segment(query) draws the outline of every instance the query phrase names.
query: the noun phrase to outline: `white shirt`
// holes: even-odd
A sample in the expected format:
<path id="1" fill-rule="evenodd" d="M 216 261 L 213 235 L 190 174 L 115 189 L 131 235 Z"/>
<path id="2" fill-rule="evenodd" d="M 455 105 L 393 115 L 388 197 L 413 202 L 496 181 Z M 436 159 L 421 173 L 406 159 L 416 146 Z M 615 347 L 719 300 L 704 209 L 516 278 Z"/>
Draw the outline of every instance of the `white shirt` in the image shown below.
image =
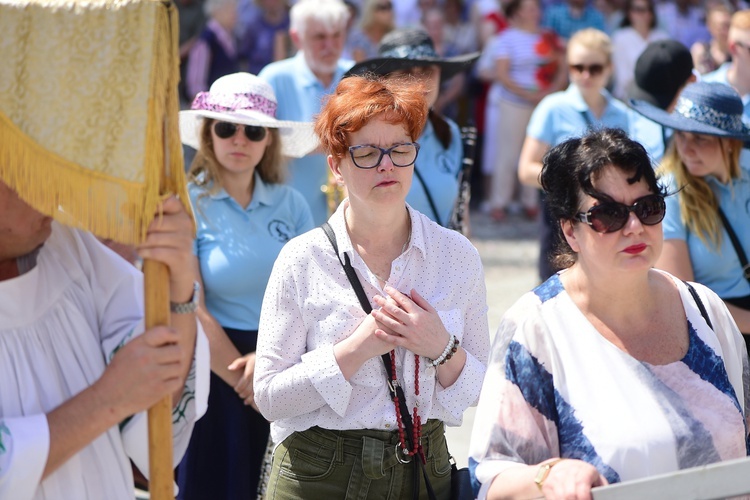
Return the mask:
<path id="1" fill-rule="evenodd" d="M 140 272 L 102 245 L 92 235 L 53 223 L 53 232 L 37 256 L 37 266 L 21 276 L 0 282 L 0 499 L 24 500 L 28 499 L 133 500 L 133 480 L 129 456 L 146 475 L 148 471 L 147 417 L 144 412 L 110 429 L 73 456 L 44 480 L 40 481 L 49 454 L 50 438 L 46 414 L 94 383 L 100 377 L 117 348 L 143 331 L 143 281 Z M 180 402 L 173 412 L 174 466 L 178 463 L 188 444 L 194 423 L 205 411 L 208 392 L 209 363 L 208 342 L 199 326 L 194 363 Z"/>
<path id="2" fill-rule="evenodd" d="M 618 29 L 612 36 L 613 54 L 612 58 L 614 66 L 614 88 L 613 93 L 618 99 L 625 100 L 628 86 L 634 78 L 635 66 L 638 58 L 650 42 L 668 39 L 670 35 L 658 28 L 653 28 L 645 39 L 631 26 Z"/>
<path id="3" fill-rule="evenodd" d="M 350 335 L 366 317 L 325 233 L 319 228 L 292 239 L 282 250 L 271 274 L 261 310 L 255 377 L 255 400 L 263 415 L 271 421 L 272 440 L 278 444 L 294 432 L 317 426 L 336 430 L 359 429 L 397 430 L 395 411 L 386 383 L 386 373 L 380 356 L 368 359 L 348 382 L 344 377 L 334 356 L 333 346 Z M 443 228 L 407 205 L 412 225 L 411 241 L 405 252 L 392 263 L 390 285 L 406 294 L 415 289 L 436 309 L 447 331 L 458 337 L 467 354 L 466 364 L 456 383 L 445 389 L 437 382 L 436 371 L 424 357 L 420 358 L 418 406 L 424 423 L 429 417 L 456 426 L 461 424 L 464 410 L 477 402 L 489 348 L 486 296 L 482 265 L 477 251 L 466 238 L 454 231 Z M 341 260 L 347 253 L 368 296 L 385 295 L 376 278 L 353 247 L 343 222 L 346 199 L 328 221 L 336 235 Z M 409 409 L 415 405 L 414 382 L 415 378 L 413 354 L 399 347 L 396 351 L 397 375 L 403 387 Z"/>

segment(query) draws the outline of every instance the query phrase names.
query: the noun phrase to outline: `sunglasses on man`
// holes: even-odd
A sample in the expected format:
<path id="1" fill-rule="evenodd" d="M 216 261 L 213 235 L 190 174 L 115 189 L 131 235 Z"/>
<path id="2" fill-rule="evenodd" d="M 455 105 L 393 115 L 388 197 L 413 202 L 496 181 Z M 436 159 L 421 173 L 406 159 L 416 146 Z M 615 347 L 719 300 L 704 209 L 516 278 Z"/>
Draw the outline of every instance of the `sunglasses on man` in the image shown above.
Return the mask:
<path id="1" fill-rule="evenodd" d="M 601 233 L 610 233 L 622 229 L 628 221 L 630 212 L 634 213 L 641 223 L 649 226 L 658 224 L 664 219 L 666 208 L 664 197 L 658 194 L 652 194 L 639 198 L 630 206 L 615 201 L 604 202 L 593 206 L 586 212 L 576 214 L 576 220 L 586 223 L 595 231 Z"/>
<path id="2" fill-rule="evenodd" d="M 267 132 L 265 127 L 247 125 L 243 125 L 227 122 L 223 122 L 219 121 L 214 123 L 213 129 L 216 136 L 222 139 L 227 139 L 233 137 L 236 133 L 238 127 L 244 127 L 244 133 L 248 140 L 255 142 L 261 142 L 265 137 Z"/>

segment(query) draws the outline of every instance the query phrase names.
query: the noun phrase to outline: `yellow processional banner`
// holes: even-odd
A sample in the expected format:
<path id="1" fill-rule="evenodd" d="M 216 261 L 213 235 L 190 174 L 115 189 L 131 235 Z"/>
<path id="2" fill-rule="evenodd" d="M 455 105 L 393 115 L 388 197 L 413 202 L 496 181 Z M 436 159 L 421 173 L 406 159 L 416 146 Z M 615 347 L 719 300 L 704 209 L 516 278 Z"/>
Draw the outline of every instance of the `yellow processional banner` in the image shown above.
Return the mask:
<path id="1" fill-rule="evenodd" d="M 177 12 L 171 3 L 154 0 L 0 0 L 0 178 L 36 209 L 65 224 L 89 230 L 98 236 L 132 244 L 141 242 L 163 191 L 175 193 L 187 201 L 177 117 L 179 65 L 177 50 Z"/>

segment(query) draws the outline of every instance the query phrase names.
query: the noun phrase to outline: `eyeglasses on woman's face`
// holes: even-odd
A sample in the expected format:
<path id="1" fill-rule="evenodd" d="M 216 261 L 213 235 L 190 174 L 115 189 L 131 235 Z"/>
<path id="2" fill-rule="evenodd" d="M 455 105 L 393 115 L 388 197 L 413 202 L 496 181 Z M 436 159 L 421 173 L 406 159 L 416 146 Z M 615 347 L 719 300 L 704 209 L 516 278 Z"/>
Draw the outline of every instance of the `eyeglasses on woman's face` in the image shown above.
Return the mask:
<path id="1" fill-rule="evenodd" d="M 609 233 L 617 231 L 623 228 L 627 222 L 632 211 L 641 223 L 648 226 L 659 224 L 665 216 L 666 206 L 663 195 L 651 194 L 639 198 L 630 206 L 618 202 L 610 201 L 601 203 L 593 206 L 586 212 L 576 213 L 576 220 L 586 223 L 595 231 L 601 233 Z"/>
<path id="2" fill-rule="evenodd" d="M 570 64 L 569 66 L 570 70 L 580 74 L 587 72 L 592 77 L 596 77 L 602 74 L 605 68 L 605 64 L 595 63 L 590 65 L 582 64 Z"/>
<path id="3" fill-rule="evenodd" d="M 219 121 L 214 123 L 213 129 L 216 136 L 222 139 L 227 139 L 233 137 L 236 133 L 238 127 L 244 127 L 244 133 L 248 140 L 255 142 L 261 142 L 265 137 L 267 132 L 266 128 L 258 126 L 244 125 L 234 124 L 236 123 L 224 122 Z"/>
<path id="4" fill-rule="evenodd" d="M 381 3 L 376 5 L 375 8 L 376 11 L 390 11 L 393 9 L 393 5 L 390 1 L 386 3 Z"/>
<path id="5" fill-rule="evenodd" d="M 386 149 L 371 145 L 363 145 L 349 146 L 348 151 L 355 166 L 362 169 L 369 169 L 374 168 L 380 165 L 384 155 L 388 155 L 394 166 L 399 167 L 407 167 L 415 163 L 419 149 L 419 144 L 413 142 L 396 144 Z"/>

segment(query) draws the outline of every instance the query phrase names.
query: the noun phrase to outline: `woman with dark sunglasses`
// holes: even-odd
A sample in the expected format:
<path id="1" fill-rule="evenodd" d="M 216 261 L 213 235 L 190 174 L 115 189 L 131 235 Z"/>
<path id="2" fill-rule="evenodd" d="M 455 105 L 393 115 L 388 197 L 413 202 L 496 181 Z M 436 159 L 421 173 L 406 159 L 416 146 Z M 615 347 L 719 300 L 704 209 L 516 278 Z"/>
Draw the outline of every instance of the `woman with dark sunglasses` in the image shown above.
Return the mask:
<path id="1" fill-rule="evenodd" d="M 198 150 L 190 169 L 189 191 L 196 218 L 197 232 L 194 250 L 204 292 L 197 312 L 210 342 L 212 372 L 208 411 L 196 427 L 178 473 L 179 499 L 255 499 L 269 435 L 269 424 L 258 411 L 253 399 L 253 376 L 261 302 L 274 260 L 287 241 L 314 227 L 309 206 L 300 193 L 281 183 L 283 176 L 283 156 L 302 156 L 316 146 L 311 124 L 275 120 L 276 99 L 272 88 L 258 77 L 247 73 L 236 73 L 218 79 L 207 92 L 199 93 L 189 110 L 180 113 L 181 136 L 184 143 Z"/>
<path id="2" fill-rule="evenodd" d="M 750 343 L 750 267 L 746 260 L 750 252 L 750 175 L 739 163 L 744 141 L 750 141 L 750 129 L 742 122 L 743 102 L 735 90 L 725 84 L 701 82 L 688 86 L 681 94 L 672 113 L 660 110 L 643 102 L 635 102 L 635 109 L 657 123 L 675 130 L 671 144 L 660 166 L 671 181 L 671 189 L 678 194 L 667 199 L 668 211 L 664 226 L 665 249 L 656 266 L 686 280 L 694 280 L 708 286 L 723 299 L 745 337 L 746 344 Z M 735 245 L 731 233 L 736 237 Z"/>
<path id="3" fill-rule="evenodd" d="M 620 130 L 606 129 L 560 143 L 545 156 L 541 179 L 550 211 L 562 236 L 556 257 L 563 270 L 523 297 L 504 314 L 494 342 L 476 416 L 470 455 L 471 469 L 480 485 L 479 498 L 504 498 L 591 499 L 591 488 L 747 456 L 747 358 L 740 333 L 721 299 L 702 284 L 689 284 L 655 267 L 663 246 L 661 222 L 665 214 L 664 188 L 659 184 L 645 149 Z"/>
<path id="4" fill-rule="evenodd" d="M 451 492 L 451 467 L 443 425 L 461 425 L 464 410 L 476 402 L 489 348 L 485 283 L 479 253 L 463 235 L 439 225 L 406 203 L 420 149 L 415 142 L 427 121 L 426 87 L 410 79 L 372 76 L 343 78 L 317 118 L 315 128 L 335 179 L 346 187 L 348 195 L 324 227 L 303 234 L 283 248 L 275 264 L 262 306 L 255 376 L 256 403 L 270 422 L 275 448 L 267 498 L 284 499 L 312 498 L 449 499 Z"/>
<path id="5" fill-rule="evenodd" d="M 518 168 L 518 176 L 523 184 L 539 187 L 539 177 L 542 167 L 542 158 L 550 148 L 569 138 L 579 136 L 589 128 L 610 127 L 628 130 L 628 111 L 626 105 L 613 98 L 605 88 L 612 73 L 612 48 L 610 38 L 601 31 L 592 28 L 579 31 L 570 38 L 567 49 L 567 64 L 571 83 L 565 91 L 554 93 L 542 100 L 534 111 L 526 129 L 526 136 L 521 153 Z M 557 270 L 549 261 L 554 248 L 553 227 L 557 222 L 549 216 L 543 197 L 541 203 L 542 213 L 540 232 L 539 276 L 543 282 Z"/>

